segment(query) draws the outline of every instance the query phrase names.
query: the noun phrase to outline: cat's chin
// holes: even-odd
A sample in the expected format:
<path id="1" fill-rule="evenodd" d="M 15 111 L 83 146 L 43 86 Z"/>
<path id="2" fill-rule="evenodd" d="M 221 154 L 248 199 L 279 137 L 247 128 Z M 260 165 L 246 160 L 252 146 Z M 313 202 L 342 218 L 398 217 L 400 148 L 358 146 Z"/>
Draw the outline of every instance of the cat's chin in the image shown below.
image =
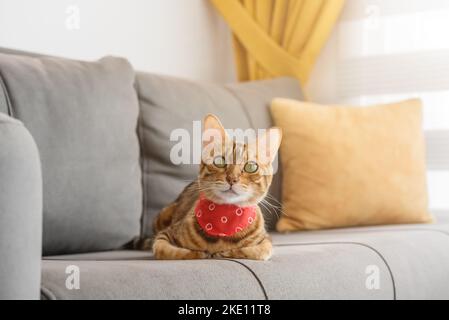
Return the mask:
<path id="1" fill-rule="evenodd" d="M 249 202 L 250 196 L 246 194 L 239 194 L 235 192 L 231 191 L 218 191 L 220 192 L 214 194 L 214 202 L 221 204 L 230 204 L 242 206 L 246 206 L 251 205 Z"/>

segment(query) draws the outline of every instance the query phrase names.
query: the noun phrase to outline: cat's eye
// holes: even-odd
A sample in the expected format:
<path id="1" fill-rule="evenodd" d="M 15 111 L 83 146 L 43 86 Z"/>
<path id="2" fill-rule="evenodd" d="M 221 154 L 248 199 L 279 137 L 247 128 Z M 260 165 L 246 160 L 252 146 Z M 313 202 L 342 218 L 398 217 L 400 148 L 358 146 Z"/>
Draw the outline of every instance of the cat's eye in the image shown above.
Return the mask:
<path id="1" fill-rule="evenodd" d="M 222 156 L 218 156 L 214 158 L 213 163 L 217 168 L 225 168 L 226 166 L 226 162 L 224 157 Z"/>
<path id="2" fill-rule="evenodd" d="M 255 173 L 258 169 L 259 167 L 257 163 L 253 161 L 250 161 L 246 163 L 244 167 L 244 171 L 248 173 Z"/>

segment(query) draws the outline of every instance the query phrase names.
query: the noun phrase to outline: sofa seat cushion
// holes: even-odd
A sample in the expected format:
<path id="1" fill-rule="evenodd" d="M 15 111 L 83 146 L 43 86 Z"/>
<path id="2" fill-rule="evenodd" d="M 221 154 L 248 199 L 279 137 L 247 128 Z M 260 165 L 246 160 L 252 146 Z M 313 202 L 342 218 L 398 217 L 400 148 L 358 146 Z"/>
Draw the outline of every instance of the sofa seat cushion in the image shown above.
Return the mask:
<path id="1" fill-rule="evenodd" d="M 449 235 L 449 212 L 437 218 L 437 222 L 429 224 L 410 224 L 392 225 L 376 226 L 356 227 L 333 229 L 324 230 L 304 231 L 289 233 L 272 233 L 272 239 L 274 244 L 279 245 L 287 245 L 296 244 L 309 241 L 315 241 L 318 239 L 325 241 L 331 239 L 352 239 L 356 236 L 373 234 L 377 233 L 382 235 L 415 231 L 418 232 L 431 231 L 436 233 L 447 234 Z"/>
<path id="2" fill-rule="evenodd" d="M 42 261 L 42 299 L 267 299 L 358 299 L 362 298 L 373 299 L 392 299 L 394 295 L 387 268 L 381 259 L 376 253 L 361 246 L 337 244 L 318 244 L 309 246 L 297 245 L 276 247 L 272 260 L 267 262 L 240 260 L 157 261 L 148 253 L 125 251 L 52 257 L 47 257 Z M 365 265 L 379 265 L 382 286 L 380 290 L 366 290 L 365 285 Z M 66 281 L 69 276 L 66 272 L 70 266 L 78 266 L 80 273 L 80 289 L 66 289 Z"/>
<path id="3" fill-rule="evenodd" d="M 252 272 L 238 262 L 229 260 L 159 261 L 153 260 L 151 253 L 131 251 L 115 251 L 92 254 L 86 254 L 45 258 L 42 263 L 42 283 L 41 298 L 46 299 L 206 299 L 265 299 L 264 292 Z M 66 268 L 73 265 L 78 267 L 80 272 L 80 285 L 79 289 L 68 290 L 65 285 L 67 277 Z"/>
<path id="4" fill-rule="evenodd" d="M 284 234 L 273 233 L 274 255 L 269 262 L 241 260 L 155 261 L 151 253 L 135 251 L 117 251 L 75 255 L 46 257 L 43 262 L 42 285 L 42 297 L 54 299 L 95 299 L 106 298 L 123 299 L 127 298 L 144 299 L 352 299 L 449 299 L 449 289 L 446 285 L 449 281 L 449 219 L 439 219 L 440 223 L 431 225 L 404 225 L 303 232 Z M 69 290 L 65 288 L 66 268 L 71 264 L 80 268 L 80 290 Z M 378 274 L 378 281 L 371 282 Z"/>
<path id="5" fill-rule="evenodd" d="M 449 275 L 447 271 L 449 267 L 449 225 L 399 225 L 395 227 L 373 227 L 336 230 L 303 232 L 288 234 L 277 234 L 272 237 L 275 245 L 275 255 L 289 248 L 304 248 L 325 247 L 337 254 L 336 248 L 351 247 L 371 252 L 380 258 L 380 263 L 372 263 L 361 255 L 353 255 L 345 262 L 356 265 L 356 272 L 352 273 L 352 277 L 362 276 L 367 279 L 365 272 L 369 272 L 370 265 L 378 267 L 380 278 L 380 290 L 382 291 L 389 287 L 393 289 L 390 298 L 399 299 L 449 299 L 449 293 Z M 301 278 L 302 269 L 290 269 L 286 266 L 276 266 L 280 273 L 290 274 L 290 278 L 284 279 L 284 284 L 277 281 L 270 284 L 271 276 L 262 266 L 249 261 L 246 265 L 254 270 L 264 284 L 267 290 L 272 292 L 272 298 L 285 298 L 285 292 L 281 288 L 286 285 L 292 285 L 291 279 Z M 360 291 L 360 298 L 370 290 L 365 288 Z M 341 273 L 336 271 L 335 277 L 343 281 Z M 319 297 L 326 297 L 327 292 L 322 292 Z M 323 259 L 322 264 L 327 264 L 330 262 Z M 321 276 L 326 276 L 326 273 L 320 272 Z M 354 279 L 346 279 L 352 283 Z M 316 268 L 321 268 L 316 264 Z"/>

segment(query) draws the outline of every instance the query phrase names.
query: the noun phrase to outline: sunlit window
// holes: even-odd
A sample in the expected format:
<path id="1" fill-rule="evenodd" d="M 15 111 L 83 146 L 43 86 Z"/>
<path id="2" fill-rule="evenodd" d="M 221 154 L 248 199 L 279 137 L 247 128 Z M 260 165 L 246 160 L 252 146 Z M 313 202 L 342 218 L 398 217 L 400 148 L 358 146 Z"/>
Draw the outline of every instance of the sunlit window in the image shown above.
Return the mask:
<path id="1" fill-rule="evenodd" d="M 397 101 L 405 98 L 420 97 L 424 103 L 424 129 L 426 130 L 428 170 L 428 182 L 430 194 L 430 208 L 436 210 L 449 209 L 449 33 L 449 1 L 445 0 L 416 1 L 410 0 L 349 0 L 336 32 L 336 46 L 334 54 L 336 55 L 335 98 L 341 103 L 360 105 Z"/>

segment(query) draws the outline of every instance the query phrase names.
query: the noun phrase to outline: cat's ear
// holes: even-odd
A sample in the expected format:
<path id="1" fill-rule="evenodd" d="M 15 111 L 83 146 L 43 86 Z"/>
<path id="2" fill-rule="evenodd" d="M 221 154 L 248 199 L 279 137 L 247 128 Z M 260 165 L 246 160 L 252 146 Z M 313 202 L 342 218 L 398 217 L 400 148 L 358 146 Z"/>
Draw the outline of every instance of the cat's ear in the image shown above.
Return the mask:
<path id="1" fill-rule="evenodd" d="M 209 114 L 205 116 L 203 123 L 203 139 L 202 137 L 203 147 L 204 147 L 212 143 L 215 144 L 223 144 L 228 138 L 226 131 L 217 116 Z"/>
<path id="2" fill-rule="evenodd" d="M 259 161 L 263 163 L 272 163 L 275 158 L 281 143 L 282 137 L 282 130 L 277 127 L 273 127 L 264 131 L 258 136 L 257 141 L 257 153 Z"/>
<path id="3" fill-rule="evenodd" d="M 225 145 L 228 138 L 227 134 L 219 119 L 215 115 L 209 114 L 204 118 L 203 124 L 202 141 L 202 162 L 207 164 L 211 164 L 215 156 L 220 155 L 224 155 Z"/>

